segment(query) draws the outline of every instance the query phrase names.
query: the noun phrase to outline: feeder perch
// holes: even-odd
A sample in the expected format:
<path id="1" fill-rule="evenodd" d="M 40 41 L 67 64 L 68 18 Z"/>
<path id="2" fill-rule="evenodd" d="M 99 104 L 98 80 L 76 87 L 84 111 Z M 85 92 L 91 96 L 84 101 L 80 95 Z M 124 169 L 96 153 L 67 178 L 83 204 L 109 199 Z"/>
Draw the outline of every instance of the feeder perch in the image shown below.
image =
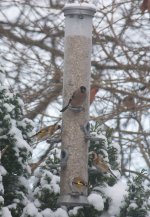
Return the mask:
<path id="1" fill-rule="evenodd" d="M 69 107 L 69 109 L 75 112 L 79 112 L 84 111 L 84 108 L 82 107 L 71 107 L 73 106 Z"/>
<path id="2" fill-rule="evenodd" d="M 61 168 L 66 168 L 67 164 L 68 156 L 68 152 L 65 150 L 61 150 Z"/>

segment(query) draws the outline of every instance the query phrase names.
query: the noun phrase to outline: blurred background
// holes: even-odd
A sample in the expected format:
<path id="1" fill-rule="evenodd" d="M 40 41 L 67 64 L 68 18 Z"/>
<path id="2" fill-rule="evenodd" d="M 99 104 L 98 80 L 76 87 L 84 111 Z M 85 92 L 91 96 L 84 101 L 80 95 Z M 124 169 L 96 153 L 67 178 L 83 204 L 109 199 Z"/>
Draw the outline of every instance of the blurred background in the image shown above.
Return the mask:
<path id="1" fill-rule="evenodd" d="M 133 174 L 137 174 L 144 168 L 149 171 L 150 167 L 150 63 L 150 20 L 148 11 L 141 8 L 142 1 L 134 0 L 130 1 L 126 0 L 110 0 L 102 1 L 90 1 L 96 5 L 97 12 L 93 20 L 93 45 L 91 61 L 91 87 L 98 87 L 98 91 L 93 102 L 90 107 L 90 120 L 96 120 L 103 126 L 103 130 L 112 129 L 112 139 L 114 144 L 119 144 L 121 156 L 121 164 L 122 174 L 127 177 Z M 55 0 L 34 0 L 30 1 L 24 0 L 0 0 L 0 64 L 4 67 L 7 80 L 7 84 L 12 92 L 18 92 L 25 103 L 25 116 L 29 118 L 35 122 L 35 131 L 52 124 L 61 119 L 60 109 L 62 108 L 63 61 L 64 53 L 64 17 L 62 9 L 67 1 Z"/>

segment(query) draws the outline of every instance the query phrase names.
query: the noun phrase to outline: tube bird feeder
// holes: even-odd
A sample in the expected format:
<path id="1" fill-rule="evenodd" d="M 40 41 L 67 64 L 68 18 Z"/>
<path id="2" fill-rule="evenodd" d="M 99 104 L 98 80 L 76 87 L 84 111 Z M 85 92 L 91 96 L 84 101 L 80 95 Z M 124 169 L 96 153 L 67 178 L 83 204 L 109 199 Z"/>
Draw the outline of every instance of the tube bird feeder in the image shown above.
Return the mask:
<path id="1" fill-rule="evenodd" d="M 75 4 L 67 4 L 63 9 L 64 14 L 65 18 L 65 34 L 64 63 L 63 86 L 63 106 L 67 105 L 70 98 L 75 90 L 79 89 L 81 86 L 85 86 L 87 91 L 87 97 L 83 105 L 83 110 L 79 111 L 74 110 L 70 108 L 63 112 L 62 119 L 62 142 L 61 161 L 60 190 L 60 196 L 58 200 L 58 204 L 70 207 L 77 206 L 84 206 L 88 205 L 87 195 L 88 193 L 88 142 L 85 138 L 85 135 L 82 129 L 89 120 L 89 100 L 90 88 L 91 66 L 92 35 L 92 18 L 96 12 L 95 7 L 91 4 Z"/>

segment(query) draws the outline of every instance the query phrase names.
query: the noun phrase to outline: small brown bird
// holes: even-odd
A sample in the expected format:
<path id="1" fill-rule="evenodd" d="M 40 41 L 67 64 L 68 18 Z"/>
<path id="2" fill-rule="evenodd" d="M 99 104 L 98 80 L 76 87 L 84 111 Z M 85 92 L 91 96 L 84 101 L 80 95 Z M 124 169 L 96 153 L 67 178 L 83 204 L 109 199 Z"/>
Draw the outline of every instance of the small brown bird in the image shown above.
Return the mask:
<path id="1" fill-rule="evenodd" d="M 31 138 L 36 137 L 38 141 L 44 139 L 46 139 L 53 136 L 55 132 L 59 129 L 61 129 L 61 126 L 57 124 L 59 123 L 58 122 L 54 124 L 41 129 L 41 130 L 31 137 Z"/>
<path id="2" fill-rule="evenodd" d="M 95 99 L 95 96 L 99 89 L 99 87 L 95 86 L 96 87 L 92 87 L 90 91 L 90 106 L 92 104 Z"/>
<path id="3" fill-rule="evenodd" d="M 147 9 L 149 13 L 150 11 L 150 0 L 143 0 L 142 4 L 140 5 L 140 9 L 142 13 L 144 13 Z"/>
<path id="4" fill-rule="evenodd" d="M 103 173 L 109 173 L 114 177 L 117 179 L 117 178 L 113 173 L 109 167 L 106 162 L 105 163 L 101 155 L 96 154 L 98 153 L 92 152 L 92 162 L 93 164 L 97 169 L 98 170 Z"/>
<path id="5" fill-rule="evenodd" d="M 78 177 L 76 177 L 72 179 L 70 185 L 72 192 L 77 192 L 81 193 L 82 192 L 86 189 L 88 185 L 83 179 L 84 178 Z"/>
<path id="6" fill-rule="evenodd" d="M 87 96 L 86 91 L 86 87 L 84 86 L 80 86 L 80 88 L 75 91 L 72 96 L 69 100 L 68 104 L 59 112 L 64 112 L 71 104 L 71 107 L 76 108 L 81 108 L 81 107 Z"/>
<path id="7" fill-rule="evenodd" d="M 122 100 L 123 106 L 130 110 L 132 110 L 136 108 L 136 103 L 135 105 L 134 97 L 130 95 L 127 96 Z"/>

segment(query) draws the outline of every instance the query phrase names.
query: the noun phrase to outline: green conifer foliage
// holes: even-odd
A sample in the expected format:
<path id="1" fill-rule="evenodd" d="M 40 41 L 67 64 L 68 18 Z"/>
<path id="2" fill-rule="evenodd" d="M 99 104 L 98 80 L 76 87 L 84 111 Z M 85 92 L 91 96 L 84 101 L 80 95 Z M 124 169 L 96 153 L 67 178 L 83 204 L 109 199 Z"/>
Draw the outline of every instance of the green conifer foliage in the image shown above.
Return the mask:
<path id="1" fill-rule="evenodd" d="M 60 186 L 59 188 L 60 180 L 60 176 L 59 178 L 60 170 L 60 148 L 57 148 L 57 144 L 56 147 L 51 150 L 48 157 L 47 158 L 45 164 L 36 170 L 34 174 L 35 178 L 34 186 L 33 189 L 34 193 L 35 203 L 37 206 L 39 208 L 43 210 L 47 208 L 49 208 L 53 210 L 57 209 L 57 200 L 60 193 Z"/>
<path id="2" fill-rule="evenodd" d="M 58 208 L 56 203 L 59 196 L 59 186 L 60 164 L 60 144 L 53 146 L 44 164 L 43 163 L 39 169 L 38 167 L 34 173 L 35 178 L 34 181 L 33 191 L 34 197 L 34 203 L 37 209 L 45 211 L 47 207 L 49 210 L 50 215 L 50 209 L 52 213 Z M 88 207 L 82 207 L 68 208 L 68 217 L 94 217 L 99 216 L 105 211 L 109 210 L 109 203 L 111 199 L 105 193 L 102 189 L 103 187 L 112 186 L 118 181 L 108 173 L 102 173 L 92 166 L 92 162 L 89 155 L 89 177 L 88 190 L 90 206 Z M 98 138 L 98 141 L 92 140 L 90 141 L 89 150 L 89 154 L 93 151 L 97 153 L 102 155 L 111 169 L 114 169 L 115 174 L 117 173 L 119 178 L 120 176 L 119 167 L 120 163 L 119 156 L 119 151 L 117 146 L 112 144 L 111 138 L 112 134 L 112 129 L 107 129 L 105 135 L 102 131 L 100 124 L 96 123 L 90 126 L 90 133 L 93 138 Z M 97 199 L 96 205 L 94 205 L 93 198 Z M 53 213 L 54 217 L 56 215 Z"/>
<path id="3" fill-rule="evenodd" d="M 145 171 L 143 169 L 140 174 L 135 177 L 132 181 L 128 181 L 128 196 L 125 197 L 125 203 L 123 207 L 121 208 L 119 217 L 124 217 L 128 216 L 133 217 L 148 217 L 150 214 L 150 186 L 145 179 L 143 175 L 144 175 Z"/>
<path id="4" fill-rule="evenodd" d="M 9 213 L 11 213 L 12 217 L 20 217 L 24 207 L 27 202 L 28 184 L 28 179 L 30 172 L 30 168 L 28 164 L 28 161 L 31 156 L 32 150 L 28 143 L 30 140 L 30 136 L 32 132 L 33 126 L 32 122 L 24 117 L 23 110 L 23 103 L 18 94 L 13 93 L 9 91 L 7 87 L 3 85 L 5 80 L 3 79 L 3 82 L 0 82 L 0 140 L 1 162 L 1 168 L 3 168 L 3 173 L 1 169 L 1 185 L 3 189 L 1 197 L 3 197 L 3 201 L 0 199 L 1 209 L 1 216 L 3 216 L 7 208 Z M 0 74 L 0 78 L 4 77 L 4 74 L 1 70 Z"/>

